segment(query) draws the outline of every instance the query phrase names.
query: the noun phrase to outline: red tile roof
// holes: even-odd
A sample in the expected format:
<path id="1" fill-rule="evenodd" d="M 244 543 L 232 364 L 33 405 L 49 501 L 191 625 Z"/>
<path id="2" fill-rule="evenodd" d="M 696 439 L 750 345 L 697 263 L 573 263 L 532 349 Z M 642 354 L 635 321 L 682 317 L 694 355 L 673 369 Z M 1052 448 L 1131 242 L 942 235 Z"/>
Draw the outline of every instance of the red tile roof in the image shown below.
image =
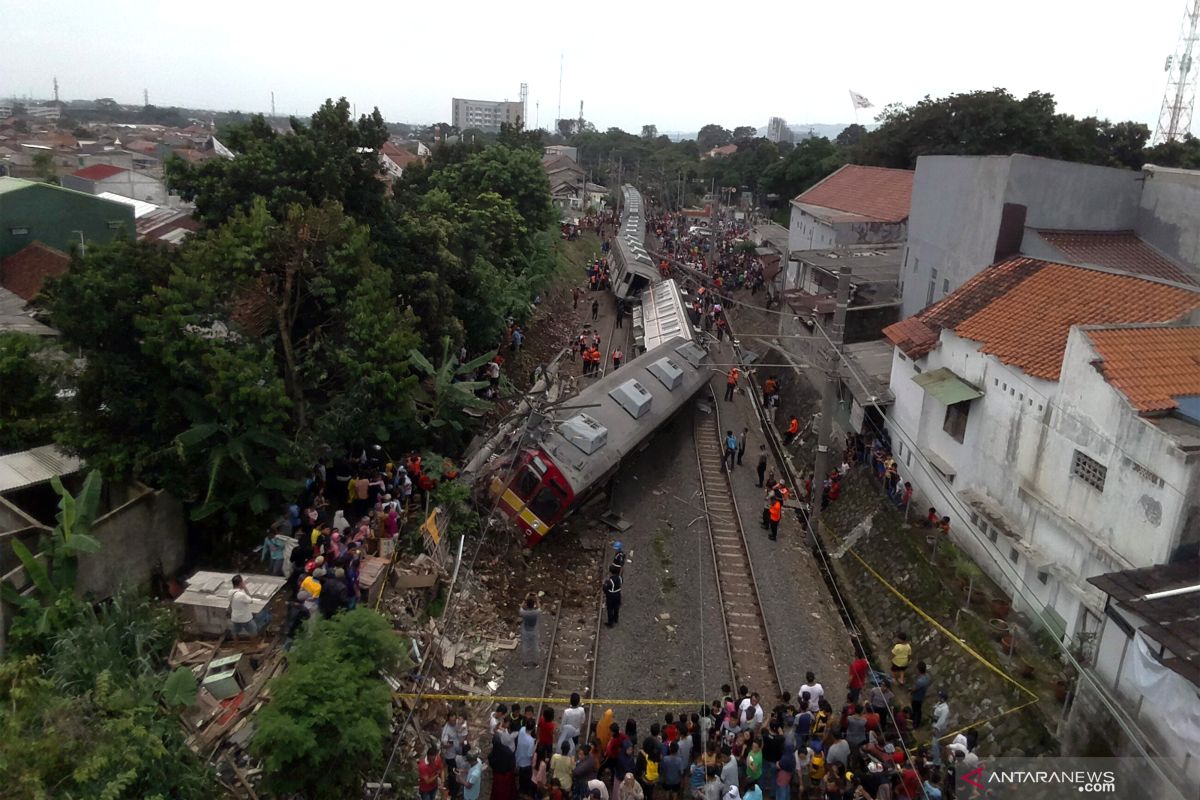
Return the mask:
<path id="1" fill-rule="evenodd" d="M 402 169 L 407 167 L 414 163 L 422 161 L 420 157 L 388 141 L 383 144 L 381 149 L 381 153 Z"/>
<path id="2" fill-rule="evenodd" d="M 61 251 L 36 241 L 16 253 L 0 261 L 0 285 L 28 302 L 40 293 L 46 278 L 60 275 L 66 272 L 71 258 Z"/>
<path id="3" fill-rule="evenodd" d="M 1077 263 L 1118 269 L 1135 274 L 1140 274 L 1180 283 L 1197 285 L 1197 280 L 1142 240 L 1132 231 L 1056 231 L 1042 230 L 1037 233 L 1043 240 L 1061 252 L 1066 260 Z"/>
<path id="4" fill-rule="evenodd" d="M 105 164 L 97 164 L 79 170 L 73 173 L 72 176 L 86 180 L 93 181 L 99 181 L 127 171 L 123 168 Z"/>
<path id="5" fill-rule="evenodd" d="M 794 199 L 795 202 L 851 213 L 886 222 L 904 221 L 909 215 L 914 171 L 855 165 L 845 165 Z"/>
<path id="6" fill-rule="evenodd" d="M 1100 357 L 1097 365 L 1107 382 L 1124 394 L 1139 413 L 1146 414 L 1168 412 L 1178 407 L 1174 397 L 1200 394 L 1200 327 L 1125 328 L 1087 331 Z"/>
<path id="7" fill-rule="evenodd" d="M 1166 285 L 1148 279 L 1015 256 L 982 271 L 949 296 L 912 317 L 885 328 L 883 334 L 911 358 L 920 358 L 935 348 L 943 328 L 980 343 L 980 350 L 1033 376 L 1057 381 L 1069 331 L 1072 325 L 1102 325 L 1173 322 L 1200 305 L 1200 292 Z"/>

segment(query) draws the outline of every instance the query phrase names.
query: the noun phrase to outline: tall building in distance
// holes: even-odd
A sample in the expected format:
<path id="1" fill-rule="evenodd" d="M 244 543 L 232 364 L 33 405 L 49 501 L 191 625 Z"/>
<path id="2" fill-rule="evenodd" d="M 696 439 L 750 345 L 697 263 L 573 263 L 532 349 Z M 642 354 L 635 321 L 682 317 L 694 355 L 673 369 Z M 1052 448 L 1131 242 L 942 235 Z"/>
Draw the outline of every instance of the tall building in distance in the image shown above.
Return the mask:
<path id="1" fill-rule="evenodd" d="M 791 132 L 787 125 L 786 120 L 780 117 L 771 117 L 768 122 L 766 134 L 767 139 L 772 142 L 777 143 L 791 140 Z"/>
<path id="2" fill-rule="evenodd" d="M 473 128 L 489 133 L 498 132 L 502 123 L 514 125 L 525 118 L 523 103 L 519 101 L 494 101 L 453 98 L 451 123 L 461 131 Z"/>

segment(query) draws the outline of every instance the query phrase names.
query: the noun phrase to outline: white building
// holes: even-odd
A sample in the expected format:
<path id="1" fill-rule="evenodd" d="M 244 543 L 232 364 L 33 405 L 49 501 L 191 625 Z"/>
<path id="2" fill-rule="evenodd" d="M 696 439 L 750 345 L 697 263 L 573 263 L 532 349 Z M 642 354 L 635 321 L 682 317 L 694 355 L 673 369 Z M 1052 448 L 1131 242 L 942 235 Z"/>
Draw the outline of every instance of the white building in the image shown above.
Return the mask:
<path id="1" fill-rule="evenodd" d="M 1200 172 L 1147 166 L 1141 171 L 1066 162 L 1017 154 L 1009 156 L 924 156 L 918 159 L 911 192 L 912 207 L 903 280 L 903 315 L 908 316 L 946 296 L 990 264 L 1017 253 L 1040 258 L 1119 268 L 1127 271 L 1169 277 L 1162 269 L 1181 267 L 1195 278 L 1200 272 L 1200 213 Z M 1058 233 L 1099 237 L 1124 237 L 1127 252 L 1115 253 L 1113 241 L 1094 241 L 1077 250 L 1048 241 Z"/>
<path id="2" fill-rule="evenodd" d="M 167 205 L 169 198 L 165 184 L 146 173 L 105 164 L 96 164 L 62 177 L 62 185 L 67 188 L 95 195 L 108 192 L 155 205 Z"/>
<path id="3" fill-rule="evenodd" d="M 845 165 L 792 200 L 789 233 L 789 250 L 802 251 L 836 247 L 842 245 L 904 242 L 907 237 L 908 221 L 914 175 L 912 171 L 853 165 Z"/>
<path id="4" fill-rule="evenodd" d="M 1200 288 L 1103 269 L 1014 257 L 988 268 L 933 306 L 884 330 L 895 346 L 890 385 L 895 400 L 886 420 L 901 471 L 941 514 L 951 516 L 953 537 L 1012 596 L 1015 607 L 1042 617 L 1065 637 L 1096 633 L 1103 613 L 1103 597 L 1085 579 L 1108 572 L 1163 563 L 1200 543 L 1200 413 L 1195 398 L 1200 392 Z"/>
<path id="5" fill-rule="evenodd" d="M 766 138 L 770 141 L 776 143 L 783 141 L 791 141 L 791 132 L 787 125 L 786 120 L 780 117 L 770 117 L 766 131 Z"/>
<path id="6" fill-rule="evenodd" d="M 516 125 L 524 120 L 524 105 L 518 101 L 493 101 L 452 98 L 452 109 L 451 124 L 463 131 L 474 128 L 484 132 L 498 132 L 502 124 Z"/>

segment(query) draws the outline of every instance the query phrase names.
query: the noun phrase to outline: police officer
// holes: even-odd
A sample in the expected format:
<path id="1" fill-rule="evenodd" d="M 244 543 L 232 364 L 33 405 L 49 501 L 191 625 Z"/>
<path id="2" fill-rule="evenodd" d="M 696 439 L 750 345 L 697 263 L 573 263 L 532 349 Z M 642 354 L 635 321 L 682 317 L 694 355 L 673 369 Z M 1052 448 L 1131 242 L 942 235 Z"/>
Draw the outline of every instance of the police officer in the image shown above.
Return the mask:
<path id="1" fill-rule="evenodd" d="M 621 598 L 622 580 L 620 567 L 614 564 L 609 568 L 610 575 L 603 585 L 602 589 L 604 594 L 607 617 L 606 627 L 612 628 L 618 621 Z"/>
<path id="2" fill-rule="evenodd" d="M 615 541 L 613 545 L 614 553 L 611 564 L 611 566 L 617 568 L 618 572 L 622 573 L 627 560 L 627 555 L 623 548 L 622 541 Z"/>

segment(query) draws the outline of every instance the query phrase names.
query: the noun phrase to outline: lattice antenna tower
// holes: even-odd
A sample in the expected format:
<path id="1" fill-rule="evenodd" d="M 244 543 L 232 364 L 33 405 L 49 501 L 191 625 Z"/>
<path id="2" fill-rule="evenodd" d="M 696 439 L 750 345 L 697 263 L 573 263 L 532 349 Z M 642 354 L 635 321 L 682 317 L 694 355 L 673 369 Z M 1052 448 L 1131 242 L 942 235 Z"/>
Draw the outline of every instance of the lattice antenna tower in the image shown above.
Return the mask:
<path id="1" fill-rule="evenodd" d="M 520 87 L 521 119 L 521 124 L 527 129 L 529 128 L 527 120 L 528 83 L 521 82 Z"/>
<path id="2" fill-rule="evenodd" d="M 1167 58 L 1165 67 L 1168 77 L 1159 119 L 1152 144 L 1181 140 L 1190 132 L 1200 69 L 1197 59 L 1200 54 L 1200 0 L 1188 0 L 1179 41 L 1174 53 Z"/>

